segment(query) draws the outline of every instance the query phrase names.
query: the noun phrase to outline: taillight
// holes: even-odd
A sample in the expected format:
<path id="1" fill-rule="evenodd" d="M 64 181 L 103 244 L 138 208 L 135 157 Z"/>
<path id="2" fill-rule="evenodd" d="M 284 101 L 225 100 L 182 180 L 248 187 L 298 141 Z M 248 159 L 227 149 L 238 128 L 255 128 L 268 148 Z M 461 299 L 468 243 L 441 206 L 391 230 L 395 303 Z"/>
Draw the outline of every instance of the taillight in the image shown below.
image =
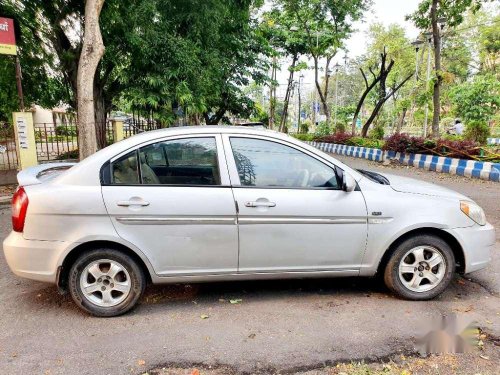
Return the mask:
<path id="1" fill-rule="evenodd" d="M 27 210 L 29 201 L 26 193 L 23 187 L 19 187 L 13 196 L 12 201 L 12 220 L 13 230 L 17 232 L 23 232 Z"/>

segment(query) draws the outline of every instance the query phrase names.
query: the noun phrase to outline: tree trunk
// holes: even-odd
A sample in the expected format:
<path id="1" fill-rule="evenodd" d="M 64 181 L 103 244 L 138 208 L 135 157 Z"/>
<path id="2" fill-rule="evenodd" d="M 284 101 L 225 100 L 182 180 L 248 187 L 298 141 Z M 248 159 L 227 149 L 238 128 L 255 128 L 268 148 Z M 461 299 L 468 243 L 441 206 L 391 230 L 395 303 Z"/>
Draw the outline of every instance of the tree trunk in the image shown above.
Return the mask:
<path id="1" fill-rule="evenodd" d="M 431 11 L 431 20 L 433 39 L 436 79 L 434 80 L 433 95 L 433 109 L 432 132 L 432 138 L 439 138 L 440 103 L 440 88 L 442 80 L 441 67 L 441 50 L 440 46 L 441 42 L 441 37 L 437 19 L 437 12 L 438 0 L 432 0 Z"/>
<path id="2" fill-rule="evenodd" d="M 79 155 L 81 160 L 91 155 L 97 151 L 97 145 L 94 106 L 94 79 L 98 64 L 103 55 L 105 50 L 99 25 L 99 17 L 105 0 L 86 0 L 85 9 L 85 18 L 84 39 L 78 67 L 77 82 L 78 127 L 79 131 Z"/>
<path id="3" fill-rule="evenodd" d="M 407 77 L 398 85 L 387 95 L 383 98 L 378 100 L 370 116 L 367 121 L 363 126 L 361 134 L 362 137 L 366 137 L 370 126 L 373 121 L 378 114 L 385 102 L 399 90 L 413 75 L 413 73 Z M 392 65 L 392 60 L 388 68 L 387 73 L 385 76 L 384 81 L 388 74 Z"/>
<path id="4" fill-rule="evenodd" d="M 286 126 L 286 122 L 288 113 L 288 108 L 290 96 L 292 91 L 293 83 L 294 70 L 296 62 L 297 62 L 298 57 L 297 53 L 293 55 L 292 63 L 289 70 L 290 70 L 287 88 L 284 103 L 283 113 L 282 116 L 279 129 L 280 132 L 284 132 Z"/>
<path id="5" fill-rule="evenodd" d="M 360 67 L 360 70 L 364 79 L 365 83 L 365 89 L 363 93 L 358 102 L 354 115 L 351 127 L 351 132 L 353 136 L 355 135 L 356 125 L 356 121 L 358 117 L 361 110 L 363 104 L 366 98 L 369 93 L 375 86 L 379 81 L 381 77 L 379 76 L 374 79 L 372 83 L 369 84 L 365 74 L 363 70 Z"/>
<path id="6" fill-rule="evenodd" d="M 318 56 L 313 55 L 314 64 L 315 82 L 316 88 L 320 98 L 325 116 L 326 116 L 326 121 L 328 126 L 330 123 L 330 111 L 328 107 L 327 100 L 328 91 L 329 77 L 328 71 L 330 62 L 334 55 L 327 57 L 326 65 L 325 70 L 325 91 L 322 90 L 319 80 L 319 71 Z"/>
<path id="7" fill-rule="evenodd" d="M 107 146 L 106 128 L 107 112 L 107 107 L 103 96 L 103 92 L 101 88 L 94 85 L 93 93 L 94 97 L 94 120 L 96 132 L 96 136 L 97 146 L 99 150 Z"/>
<path id="8" fill-rule="evenodd" d="M 402 128 L 404 124 L 405 117 L 407 112 L 407 108 L 404 108 L 402 112 L 401 116 L 396 128 L 396 133 L 398 134 L 400 133 Z"/>

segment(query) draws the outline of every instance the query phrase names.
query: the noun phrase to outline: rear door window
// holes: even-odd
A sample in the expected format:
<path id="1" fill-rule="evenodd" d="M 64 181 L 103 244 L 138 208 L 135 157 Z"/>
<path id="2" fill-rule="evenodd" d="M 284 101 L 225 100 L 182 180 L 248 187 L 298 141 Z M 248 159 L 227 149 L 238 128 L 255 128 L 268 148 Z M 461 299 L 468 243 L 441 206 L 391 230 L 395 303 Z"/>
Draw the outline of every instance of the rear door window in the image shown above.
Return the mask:
<path id="1" fill-rule="evenodd" d="M 220 176 L 218 163 L 216 141 L 214 137 L 202 137 L 198 138 L 190 138 L 171 140 L 158 142 L 144 147 L 139 150 L 140 167 L 143 184 L 188 185 L 221 185 Z"/>

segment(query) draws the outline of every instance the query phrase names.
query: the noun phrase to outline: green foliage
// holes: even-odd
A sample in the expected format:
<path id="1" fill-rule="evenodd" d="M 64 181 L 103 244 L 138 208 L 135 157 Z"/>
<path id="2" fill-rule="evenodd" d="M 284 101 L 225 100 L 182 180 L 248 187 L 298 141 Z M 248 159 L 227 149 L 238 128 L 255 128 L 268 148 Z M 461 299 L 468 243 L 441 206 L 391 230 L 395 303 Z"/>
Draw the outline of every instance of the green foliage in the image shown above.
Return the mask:
<path id="1" fill-rule="evenodd" d="M 315 135 L 313 134 L 305 134 L 295 133 L 297 134 L 293 134 L 292 136 L 302 141 L 312 141 L 315 139 Z"/>
<path id="2" fill-rule="evenodd" d="M 248 0 L 174 0 L 166 2 L 159 0 L 106 0 L 100 18 L 101 32 L 106 49 L 94 81 L 95 103 L 108 112 L 117 104 L 127 110 L 151 111 L 164 122 L 173 122 L 178 115 L 203 115 L 208 122 L 228 121 L 228 112 L 248 118 L 254 110 L 254 102 L 241 90 L 252 80 L 258 83 L 264 82 L 267 66 L 268 44 L 251 13 L 255 6 L 260 6 L 263 2 Z M 83 34 L 74 30 L 81 30 L 84 2 L 79 0 L 21 1 L 8 0 L 0 5 L 0 14 L 15 17 L 20 25 L 20 53 L 24 74 L 24 86 L 28 104 L 35 103 L 50 107 L 65 102 L 75 109 L 76 76 Z M 0 59 L 0 82 L 3 88 L 3 63 L 3 55 Z"/>
<path id="3" fill-rule="evenodd" d="M 57 136 L 62 136 L 73 137 L 77 135 L 77 131 L 76 127 L 72 126 L 61 125 L 56 127 L 55 132 Z"/>
<path id="4" fill-rule="evenodd" d="M 486 122 L 478 120 L 473 120 L 468 122 L 465 129 L 464 138 L 470 140 L 474 141 L 482 145 L 486 145 L 487 139 L 490 135 L 490 128 Z"/>
<path id="5" fill-rule="evenodd" d="M 463 22 L 465 12 L 469 10 L 474 13 L 479 10 L 484 0 L 465 0 L 443 1 L 438 0 L 437 15 L 438 20 L 441 17 L 446 19 L 446 23 L 449 27 L 453 27 L 459 25 Z M 419 4 L 417 11 L 406 17 L 413 21 L 417 27 L 423 30 L 428 29 L 431 25 L 431 18 L 430 13 L 433 0 L 422 0 Z"/>
<path id="6" fill-rule="evenodd" d="M 332 130 L 329 125 L 325 122 L 319 122 L 319 123 L 316 128 L 314 135 L 317 137 L 325 136 L 331 134 Z"/>
<path id="7" fill-rule="evenodd" d="M 310 128 L 312 124 L 311 120 L 307 119 L 302 121 L 301 120 L 300 129 L 300 133 L 308 133 L 309 129 Z"/>
<path id="8" fill-rule="evenodd" d="M 500 83 L 493 75 L 486 75 L 482 76 L 476 76 L 473 81 L 463 83 L 454 87 L 450 93 L 450 98 L 453 105 L 455 114 L 467 123 L 474 120 L 483 122 L 491 120 L 500 107 Z"/>
<path id="9" fill-rule="evenodd" d="M 377 123 L 377 125 L 373 127 L 370 133 L 370 138 L 381 140 L 384 138 L 384 127 L 382 123 Z"/>
<path id="10" fill-rule="evenodd" d="M 68 102 L 72 99 L 64 82 L 64 78 L 57 68 L 57 62 L 53 52 L 48 51 L 46 40 L 41 40 L 40 34 L 47 31 L 49 21 L 43 25 L 40 21 L 41 14 L 36 14 L 32 8 L 49 8 L 53 6 L 52 2 L 33 2 L 29 1 L 19 2 L 12 0 L 0 1 L 0 15 L 14 19 L 17 47 L 22 73 L 25 107 L 29 108 L 33 104 L 38 104 L 47 107 L 54 107 L 63 101 Z M 0 120 L 12 121 L 12 112 L 20 109 L 16 85 L 14 57 L 0 54 Z M 58 16 L 63 18 L 67 11 L 61 5 L 53 14 L 55 20 Z M 74 3 L 77 1 L 66 1 L 66 3 Z"/>
<path id="11" fill-rule="evenodd" d="M 383 140 L 377 139 L 358 137 L 353 137 L 349 139 L 349 144 L 354 146 L 372 148 L 381 148 L 384 144 Z"/>

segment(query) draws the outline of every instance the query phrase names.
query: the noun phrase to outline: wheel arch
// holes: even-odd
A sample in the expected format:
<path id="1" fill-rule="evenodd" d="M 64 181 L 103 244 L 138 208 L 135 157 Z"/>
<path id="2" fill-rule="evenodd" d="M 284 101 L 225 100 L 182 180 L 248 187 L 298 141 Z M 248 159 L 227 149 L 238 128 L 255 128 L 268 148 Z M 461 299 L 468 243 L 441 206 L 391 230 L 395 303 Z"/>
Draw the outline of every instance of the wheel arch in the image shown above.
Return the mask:
<path id="1" fill-rule="evenodd" d="M 465 255 L 462 247 L 460 243 L 453 235 L 446 231 L 435 227 L 424 227 L 420 228 L 416 228 L 402 234 L 392 242 L 384 253 L 377 268 L 377 274 L 383 274 L 383 270 L 397 246 L 407 239 L 417 235 L 430 234 L 440 238 L 446 242 L 452 250 L 457 264 L 457 272 L 462 273 L 465 271 Z"/>
<path id="2" fill-rule="evenodd" d="M 138 265 L 144 273 L 147 283 L 152 283 L 152 277 L 151 272 L 153 272 L 142 257 L 129 247 L 121 243 L 108 240 L 94 240 L 82 243 L 70 250 L 70 251 L 65 257 L 61 265 L 58 269 L 56 281 L 58 289 L 62 293 L 66 293 L 67 289 L 67 280 L 71 266 L 81 254 L 87 251 L 98 248 L 108 248 L 117 250 L 131 257 Z"/>

